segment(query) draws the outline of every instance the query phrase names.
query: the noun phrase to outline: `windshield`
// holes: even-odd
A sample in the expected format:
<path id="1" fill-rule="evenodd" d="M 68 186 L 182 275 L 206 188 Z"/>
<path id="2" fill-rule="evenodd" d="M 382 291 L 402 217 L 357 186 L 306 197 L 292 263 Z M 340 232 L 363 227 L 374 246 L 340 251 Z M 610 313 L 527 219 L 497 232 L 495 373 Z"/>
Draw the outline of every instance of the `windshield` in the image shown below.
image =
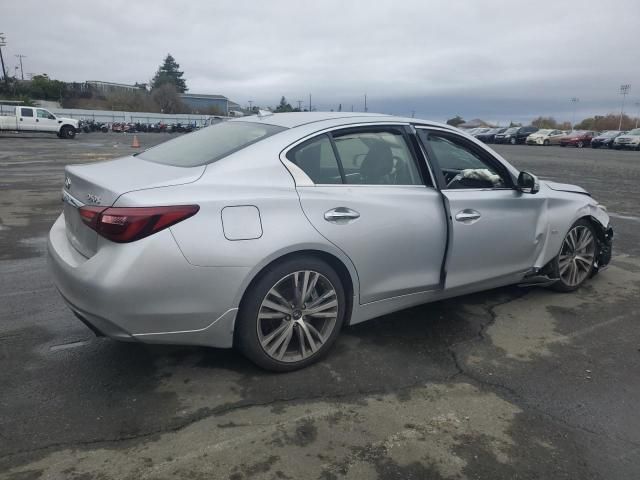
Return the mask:
<path id="1" fill-rule="evenodd" d="M 193 167 L 211 163 L 285 129 L 284 127 L 252 122 L 222 122 L 177 138 L 147 150 L 137 156 L 142 159 L 163 164 L 182 167 Z"/>
<path id="2" fill-rule="evenodd" d="M 605 131 L 599 136 L 606 137 L 612 137 L 617 135 L 621 132 L 617 131 Z"/>
<path id="3" fill-rule="evenodd" d="M 519 129 L 521 127 L 512 127 L 508 129 L 503 133 L 507 134 L 511 134 L 516 133 Z"/>
<path id="4" fill-rule="evenodd" d="M 534 133 L 536 134 L 543 135 L 547 135 L 551 133 L 553 131 L 549 129 L 543 129 L 538 131 Z"/>
<path id="5" fill-rule="evenodd" d="M 569 134 L 569 136 L 580 136 L 585 134 L 586 132 L 587 131 L 578 130 L 574 130 L 576 131 L 571 131 Z"/>
<path id="6" fill-rule="evenodd" d="M 640 128 L 638 128 L 633 130 L 632 130 L 627 133 L 627 135 L 638 136 L 640 136 Z"/>

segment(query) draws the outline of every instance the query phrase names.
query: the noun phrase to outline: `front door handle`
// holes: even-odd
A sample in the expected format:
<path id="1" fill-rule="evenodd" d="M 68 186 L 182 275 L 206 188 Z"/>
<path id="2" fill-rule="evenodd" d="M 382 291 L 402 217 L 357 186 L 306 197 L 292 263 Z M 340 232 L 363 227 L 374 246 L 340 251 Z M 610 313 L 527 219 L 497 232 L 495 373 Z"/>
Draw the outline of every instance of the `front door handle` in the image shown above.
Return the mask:
<path id="1" fill-rule="evenodd" d="M 478 211 L 471 209 L 465 209 L 457 213 L 455 217 L 456 221 L 468 224 L 473 223 L 479 219 L 481 215 Z"/>
<path id="2" fill-rule="evenodd" d="M 326 221 L 333 222 L 345 222 L 354 220 L 359 219 L 360 215 L 357 211 L 350 209 L 346 207 L 338 207 L 325 212 L 324 217 Z"/>

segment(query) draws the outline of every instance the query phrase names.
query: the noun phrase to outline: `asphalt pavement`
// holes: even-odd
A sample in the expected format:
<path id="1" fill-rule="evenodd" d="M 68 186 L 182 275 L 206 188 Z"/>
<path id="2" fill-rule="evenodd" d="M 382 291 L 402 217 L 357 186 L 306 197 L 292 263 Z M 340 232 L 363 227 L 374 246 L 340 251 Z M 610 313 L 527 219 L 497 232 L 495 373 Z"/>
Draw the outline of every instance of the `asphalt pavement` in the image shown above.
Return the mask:
<path id="1" fill-rule="evenodd" d="M 346 329 L 329 355 L 319 363 L 298 372 L 276 375 L 259 370 L 233 350 L 145 345 L 96 338 L 66 308 L 47 274 L 46 233 L 61 209 L 60 194 L 65 164 L 99 161 L 131 153 L 131 135 L 95 133 L 68 141 L 46 136 L 0 135 L 0 479 L 303 479 L 640 479 L 640 234 L 640 152 L 525 146 L 496 146 L 496 150 L 517 167 L 557 181 L 582 185 L 610 210 L 616 231 L 613 265 L 574 294 L 558 294 L 545 289 L 508 287 L 409 309 Z M 143 147 L 171 138 L 170 134 L 140 134 Z"/>

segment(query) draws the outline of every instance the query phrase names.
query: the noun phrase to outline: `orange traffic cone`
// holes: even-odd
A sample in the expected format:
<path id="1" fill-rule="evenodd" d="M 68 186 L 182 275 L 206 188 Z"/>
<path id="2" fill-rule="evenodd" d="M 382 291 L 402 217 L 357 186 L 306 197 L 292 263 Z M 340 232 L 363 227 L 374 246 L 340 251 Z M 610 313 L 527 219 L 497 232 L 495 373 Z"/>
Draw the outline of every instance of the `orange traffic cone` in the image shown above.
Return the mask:
<path id="1" fill-rule="evenodd" d="M 134 135 L 131 147 L 134 148 L 140 148 L 140 144 L 137 135 Z"/>

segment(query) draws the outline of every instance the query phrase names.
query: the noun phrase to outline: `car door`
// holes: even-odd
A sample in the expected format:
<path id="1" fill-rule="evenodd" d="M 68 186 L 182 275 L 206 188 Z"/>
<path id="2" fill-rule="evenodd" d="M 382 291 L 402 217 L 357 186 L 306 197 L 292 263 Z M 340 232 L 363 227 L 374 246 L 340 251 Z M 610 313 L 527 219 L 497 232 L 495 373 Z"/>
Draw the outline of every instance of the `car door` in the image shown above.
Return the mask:
<path id="1" fill-rule="evenodd" d="M 33 131 L 37 131 L 37 119 L 35 116 L 35 109 L 30 107 L 19 107 L 18 125 L 18 129 L 21 130 Z"/>
<path id="2" fill-rule="evenodd" d="M 449 289 L 504 280 L 506 284 L 522 276 L 531 269 L 537 255 L 543 247 L 546 231 L 544 218 L 546 201 L 542 193 L 534 195 L 523 193 L 516 189 L 508 169 L 486 149 L 455 133 L 430 129 L 418 128 L 418 135 L 428 154 L 432 167 L 442 182 L 442 193 L 446 199 L 451 218 L 451 235 L 445 267 L 446 273 L 445 288 Z"/>
<path id="3" fill-rule="evenodd" d="M 305 172 L 307 180 L 297 182 L 297 189 L 304 213 L 320 234 L 343 251 L 351 259 L 358 273 L 360 288 L 360 303 L 366 303 L 402 295 L 441 288 L 441 268 L 444 258 L 447 235 L 447 223 L 442 200 L 428 171 L 422 170 L 416 159 L 415 143 L 410 138 L 405 125 L 378 125 L 333 130 L 319 135 L 290 149 L 285 154 L 287 159 Z"/>
<path id="4" fill-rule="evenodd" d="M 37 130 L 44 132 L 56 132 L 58 129 L 58 125 L 56 117 L 48 111 L 44 109 L 38 108 L 36 110 L 36 114 Z"/>

